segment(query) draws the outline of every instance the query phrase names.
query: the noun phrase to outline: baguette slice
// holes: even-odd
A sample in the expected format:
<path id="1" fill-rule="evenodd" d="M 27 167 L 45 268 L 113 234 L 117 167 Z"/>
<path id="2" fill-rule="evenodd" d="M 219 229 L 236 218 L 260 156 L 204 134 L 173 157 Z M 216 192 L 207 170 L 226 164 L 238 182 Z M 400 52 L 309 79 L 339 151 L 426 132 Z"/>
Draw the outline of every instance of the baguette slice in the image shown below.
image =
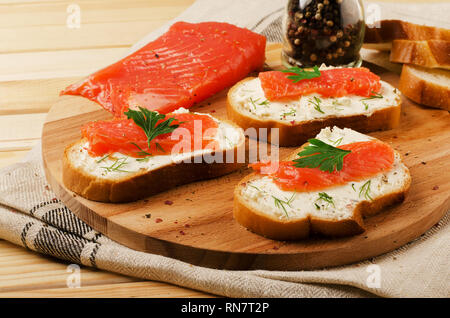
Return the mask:
<path id="1" fill-rule="evenodd" d="M 237 159 L 238 152 L 245 151 L 245 138 L 242 130 L 230 122 L 217 120 L 219 124 L 218 131 L 216 138 L 222 148 L 220 152 L 208 150 L 197 150 L 193 152 L 178 154 L 159 155 L 151 157 L 146 161 L 139 160 L 135 158 L 116 153 L 106 157 L 91 157 L 87 150 L 88 143 L 87 139 L 82 139 L 66 147 L 63 159 L 63 182 L 68 189 L 87 199 L 104 202 L 128 202 L 138 200 L 172 188 L 181 185 L 201 180 L 213 178 L 227 174 L 240 168 L 245 163 L 239 163 Z M 117 162 L 117 158 L 126 163 L 115 172 L 104 168 L 113 166 Z"/>
<path id="2" fill-rule="evenodd" d="M 293 101 L 271 102 L 267 101 L 258 78 L 250 77 L 239 82 L 228 91 L 227 113 L 229 118 L 245 130 L 249 128 L 255 128 L 259 132 L 259 128 L 267 128 L 267 141 L 284 146 L 299 146 L 318 133 L 323 128 L 330 126 L 348 127 L 363 132 L 392 129 L 398 126 L 401 112 L 401 98 L 399 92 L 391 85 L 382 81 L 381 98 L 365 99 L 360 96 L 352 96 L 337 98 L 323 98 L 316 94 L 304 96 Z M 320 98 L 321 102 L 320 106 L 322 113 L 314 108 L 314 97 Z M 272 128 L 278 128 L 279 139 L 278 143 L 272 136 L 273 132 Z M 259 139 L 264 140 L 266 136 L 260 135 Z M 257 103 L 265 101 L 264 106 Z"/>
<path id="3" fill-rule="evenodd" d="M 276 240 L 294 240 L 307 238 L 313 233 L 336 237 L 356 235 L 365 231 L 363 217 L 373 215 L 393 204 L 403 201 L 410 186 L 411 180 L 408 168 L 402 163 L 400 154 L 396 151 L 394 164 L 391 170 L 381 173 L 369 179 L 337 186 L 320 191 L 312 192 L 299 192 L 283 191 L 274 183 L 270 177 L 255 173 L 249 175 L 241 180 L 234 190 L 234 216 L 237 222 L 257 234 Z M 330 140 L 342 139 L 341 145 L 354 142 L 370 140 L 374 138 L 349 129 L 332 128 L 326 127 L 315 137 L 330 144 Z M 320 192 L 326 192 L 333 200 L 333 205 L 318 200 Z M 290 200 L 290 204 L 284 204 L 284 210 L 275 204 L 274 198 L 279 198 L 286 201 Z M 360 189 L 370 180 L 370 199 Z M 298 148 L 286 160 L 294 159 L 302 148 Z"/>
<path id="4" fill-rule="evenodd" d="M 392 46 L 392 41 L 401 39 L 417 41 L 436 40 L 450 41 L 450 30 L 431 26 L 420 25 L 409 22 L 398 20 L 383 20 L 379 22 L 379 27 L 375 26 L 366 28 L 365 32 L 364 47 L 368 49 L 386 50 L 390 50 Z"/>
<path id="5" fill-rule="evenodd" d="M 435 69 L 428 69 L 418 66 L 404 64 L 402 70 L 399 83 L 399 88 L 403 94 L 412 100 L 420 104 L 450 111 L 450 71 Z"/>
<path id="6" fill-rule="evenodd" d="M 423 41 L 399 40 L 394 40 L 392 46 L 390 57 L 390 62 L 413 64 L 430 68 L 437 68 L 450 69 L 450 41 L 435 40 Z"/>

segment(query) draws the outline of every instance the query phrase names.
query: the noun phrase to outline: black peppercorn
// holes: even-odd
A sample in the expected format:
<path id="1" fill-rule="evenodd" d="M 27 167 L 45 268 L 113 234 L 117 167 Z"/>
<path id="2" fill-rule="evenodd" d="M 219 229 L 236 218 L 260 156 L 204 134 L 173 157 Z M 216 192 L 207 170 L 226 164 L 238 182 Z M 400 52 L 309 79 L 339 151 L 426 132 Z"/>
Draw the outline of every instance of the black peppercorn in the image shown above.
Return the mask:
<path id="1" fill-rule="evenodd" d="M 353 17 L 355 12 L 340 12 L 349 8 L 354 8 L 351 10 L 361 10 L 358 5 L 352 6 L 350 1 L 354 1 L 357 5 L 358 0 L 347 0 L 345 7 L 341 5 L 343 0 L 310 0 L 305 7 L 300 7 L 300 1 L 296 0 L 292 0 L 288 2 L 287 13 L 286 37 L 285 44 L 283 48 L 283 57 L 287 64 L 294 64 L 304 66 L 310 66 L 324 63 L 332 65 L 345 65 L 359 60 L 359 52 L 362 42 L 364 23 L 362 19 L 349 21 L 345 20 L 347 16 Z"/>

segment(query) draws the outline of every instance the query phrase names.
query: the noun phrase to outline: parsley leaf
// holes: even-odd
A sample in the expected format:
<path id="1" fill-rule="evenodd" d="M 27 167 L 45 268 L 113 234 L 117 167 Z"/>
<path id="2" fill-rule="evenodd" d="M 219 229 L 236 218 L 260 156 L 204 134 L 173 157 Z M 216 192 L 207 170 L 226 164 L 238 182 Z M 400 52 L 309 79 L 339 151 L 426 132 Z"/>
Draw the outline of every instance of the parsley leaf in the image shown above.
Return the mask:
<path id="1" fill-rule="evenodd" d="M 309 139 L 309 145 L 305 147 L 305 149 L 298 154 L 299 158 L 292 160 L 295 162 L 294 167 L 304 168 L 306 167 L 310 168 L 314 168 L 319 167 L 320 170 L 325 171 L 332 172 L 336 169 L 337 171 L 342 170 L 343 166 L 343 158 L 351 152 L 350 150 L 345 150 L 337 148 L 323 142 L 323 141 L 316 139 Z"/>
<path id="2" fill-rule="evenodd" d="M 179 127 L 179 124 L 171 124 L 176 118 L 169 118 L 159 123 L 157 122 L 166 118 L 167 117 L 163 114 L 140 107 L 139 106 L 139 111 L 129 109 L 125 114 L 128 119 L 132 119 L 136 124 L 143 129 L 147 139 L 148 148 L 150 149 L 150 142 L 156 137 L 160 135 L 173 132 L 177 128 Z M 141 150 L 144 154 L 145 152 Z"/>
<path id="3" fill-rule="evenodd" d="M 312 71 L 308 71 L 304 69 L 297 67 L 292 67 L 288 69 L 280 71 L 286 73 L 293 73 L 297 75 L 291 75 L 286 78 L 293 80 L 294 84 L 304 79 L 310 79 L 318 77 L 320 77 L 321 74 L 318 67 L 314 66 Z"/>

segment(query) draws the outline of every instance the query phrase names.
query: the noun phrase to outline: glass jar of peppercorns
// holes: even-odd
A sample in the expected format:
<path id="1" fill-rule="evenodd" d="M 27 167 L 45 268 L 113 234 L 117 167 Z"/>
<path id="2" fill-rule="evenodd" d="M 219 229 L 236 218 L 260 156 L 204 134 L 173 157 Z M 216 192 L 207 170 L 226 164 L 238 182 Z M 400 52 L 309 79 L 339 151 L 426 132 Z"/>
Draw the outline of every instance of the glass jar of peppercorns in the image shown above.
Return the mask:
<path id="1" fill-rule="evenodd" d="M 364 37 L 364 14 L 361 0 L 289 0 L 287 5 L 283 23 L 284 35 L 282 58 L 283 64 L 287 67 L 295 66 L 308 67 L 324 63 L 327 65 L 357 67 L 361 65 L 361 59 L 359 53 Z"/>

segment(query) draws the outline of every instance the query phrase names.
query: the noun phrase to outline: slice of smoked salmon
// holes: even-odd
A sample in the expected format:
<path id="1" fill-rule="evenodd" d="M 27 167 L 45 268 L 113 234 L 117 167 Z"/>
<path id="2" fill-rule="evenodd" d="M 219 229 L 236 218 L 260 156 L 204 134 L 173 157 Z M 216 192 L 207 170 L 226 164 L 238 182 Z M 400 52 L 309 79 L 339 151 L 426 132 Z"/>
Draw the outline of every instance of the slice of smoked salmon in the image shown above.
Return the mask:
<path id="1" fill-rule="evenodd" d="M 216 134 L 218 125 L 213 118 L 207 115 L 188 113 L 180 113 L 178 114 L 168 114 L 164 120 L 171 118 L 175 118 L 171 125 L 180 124 L 173 132 L 160 135 L 154 138 L 150 143 L 150 148 L 148 147 L 147 138 L 143 129 L 136 125 L 132 119 L 116 119 L 90 122 L 82 127 L 82 134 L 89 142 L 89 146 L 88 150 L 91 156 L 101 156 L 116 152 L 135 157 L 141 157 L 148 153 L 152 155 L 167 155 L 171 153 L 173 147 L 182 141 L 186 146 L 179 148 L 182 150 L 176 153 L 185 152 L 217 146 L 213 139 Z M 175 139 L 171 137 L 173 133 L 180 135 Z"/>
<path id="2" fill-rule="evenodd" d="M 85 79 L 66 88 L 60 94 L 75 95 L 80 95 L 98 103 L 117 117 L 125 117 L 123 113 L 131 106 L 139 106 L 166 114 L 181 107 L 188 108 L 195 103 L 199 102 L 244 78 L 251 71 L 262 69 L 265 58 L 265 37 L 249 30 L 225 23 L 209 22 L 194 24 L 183 22 L 177 22 L 163 35 L 134 53 L 115 63 L 89 76 Z"/>
<path id="3" fill-rule="evenodd" d="M 322 74 L 318 77 L 310 79 L 303 79 L 296 83 L 287 77 L 296 74 L 277 71 L 262 72 L 258 74 L 265 95 L 267 99 L 271 100 L 290 99 L 309 94 L 317 93 L 324 97 L 340 97 L 350 95 L 356 95 L 368 97 L 375 93 L 379 92 L 381 85 L 379 76 L 371 72 L 366 68 L 338 68 L 319 71 Z"/>
<path id="4" fill-rule="evenodd" d="M 290 191 L 305 192 L 316 191 L 347 183 L 353 181 L 359 181 L 370 178 L 379 173 L 388 170 L 392 167 L 394 160 L 394 150 L 388 145 L 379 141 L 366 141 L 362 142 L 357 142 L 340 146 L 336 148 L 352 151 L 343 158 L 343 167 L 340 171 L 334 170 L 333 172 L 323 171 L 318 168 L 296 168 L 293 161 L 282 161 L 277 165 L 272 165 L 276 170 L 272 169 L 269 174 L 277 185 L 283 190 Z M 270 162 L 249 164 L 255 171 L 260 172 L 263 166 L 270 170 L 271 165 Z"/>

